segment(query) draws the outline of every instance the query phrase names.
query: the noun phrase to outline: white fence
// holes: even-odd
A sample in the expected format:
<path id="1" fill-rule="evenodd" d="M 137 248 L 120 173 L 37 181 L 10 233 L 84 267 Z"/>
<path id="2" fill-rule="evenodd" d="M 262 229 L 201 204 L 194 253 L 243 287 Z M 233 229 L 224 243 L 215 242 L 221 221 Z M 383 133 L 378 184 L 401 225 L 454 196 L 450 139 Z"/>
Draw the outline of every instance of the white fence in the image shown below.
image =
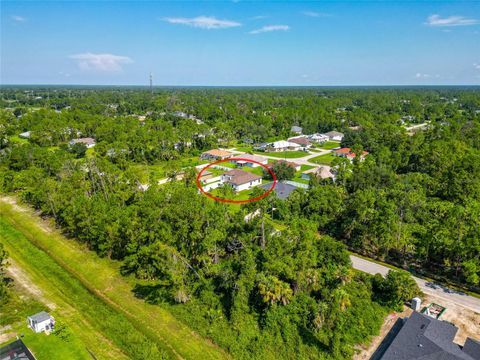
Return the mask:
<path id="1" fill-rule="evenodd" d="M 290 185 L 300 188 L 307 189 L 310 187 L 308 186 L 310 185 L 288 180 L 284 180 L 283 182 Z"/>

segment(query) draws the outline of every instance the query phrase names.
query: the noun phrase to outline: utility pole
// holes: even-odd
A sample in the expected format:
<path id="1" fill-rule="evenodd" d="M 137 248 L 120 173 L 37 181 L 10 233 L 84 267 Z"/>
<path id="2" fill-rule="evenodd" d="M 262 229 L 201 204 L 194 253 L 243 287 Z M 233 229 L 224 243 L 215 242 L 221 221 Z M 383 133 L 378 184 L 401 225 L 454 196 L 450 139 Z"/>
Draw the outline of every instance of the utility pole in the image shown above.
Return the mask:
<path id="1" fill-rule="evenodd" d="M 153 76 L 151 72 L 150 74 L 150 78 L 149 76 L 150 82 L 150 92 L 152 96 L 153 94 Z"/>

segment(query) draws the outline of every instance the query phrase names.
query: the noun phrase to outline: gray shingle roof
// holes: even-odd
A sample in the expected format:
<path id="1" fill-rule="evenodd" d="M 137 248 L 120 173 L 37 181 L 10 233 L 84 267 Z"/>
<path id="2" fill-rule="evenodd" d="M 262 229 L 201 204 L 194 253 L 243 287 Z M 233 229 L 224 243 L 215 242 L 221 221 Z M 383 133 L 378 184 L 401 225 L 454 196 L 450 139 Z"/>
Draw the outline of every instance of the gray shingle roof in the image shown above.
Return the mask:
<path id="1" fill-rule="evenodd" d="M 277 197 L 283 200 L 287 199 L 288 197 L 296 188 L 295 186 L 281 182 L 277 182 L 276 187 L 275 185 L 274 191 Z M 260 185 L 259 187 L 265 190 L 269 190 L 272 186 L 272 185 L 271 181 L 270 183 Z"/>
<path id="2" fill-rule="evenodd" d="M 468 354 L 474 359 L 476 360 L 480 360 L 480 342 L 472 339 L 468 337 L 463 347 L 463 351 Z"/>
<path id="3" fill-rule="evenodd" d="M 30 320 L 31 319 L 35 322 L 40 323 L 47 320 L 51 319 L 51 317 L 47 312 L 43 311 L 39 312 L 39 313 L 29 316 Z"/>
<path id="4" fill-rule="evenodd" d="M 461 347 L 452 342 L 458 329 L 453 325 L 447 322 L 438 320 L 416 312 L 413 312 L 383 355 L 380 360 L 412 360 L 416 359 L 421 360 L 478 360 L 462 350 Z"/>

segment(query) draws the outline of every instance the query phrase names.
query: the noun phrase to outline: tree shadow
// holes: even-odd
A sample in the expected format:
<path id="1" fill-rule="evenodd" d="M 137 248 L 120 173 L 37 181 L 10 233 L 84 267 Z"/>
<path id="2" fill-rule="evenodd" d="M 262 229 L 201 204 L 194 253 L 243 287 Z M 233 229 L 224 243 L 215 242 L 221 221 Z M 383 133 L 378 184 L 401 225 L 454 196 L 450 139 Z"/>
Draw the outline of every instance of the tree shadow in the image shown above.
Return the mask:
<path id="1" fill-rule="evenodd" d="M 170 286 L 162 285 L 164 284 L 146 285 L 137 283 L 132 290 L 132 292 L 136 298 L 143 299 L 146 303 L 156 305 L 163 303 L 173 304 L 174 302 L 170 294 Z"/>
<path id="2" fill-rule="evenodd" d="M 370 359 L 371 360 L 380 360 L 397 335 L 402 327 L 404 323 L 404 319 L 399 318 L 392 327 L 388 333 L 377 348 Z"/>

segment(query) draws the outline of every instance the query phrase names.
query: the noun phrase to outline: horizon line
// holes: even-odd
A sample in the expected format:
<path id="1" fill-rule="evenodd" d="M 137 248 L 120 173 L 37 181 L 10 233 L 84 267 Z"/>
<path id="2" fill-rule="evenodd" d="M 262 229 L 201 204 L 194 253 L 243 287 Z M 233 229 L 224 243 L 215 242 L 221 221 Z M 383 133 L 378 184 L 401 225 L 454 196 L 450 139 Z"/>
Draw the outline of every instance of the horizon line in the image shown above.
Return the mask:
<path id="1" fill-rule="evenodd" d="M 198 87 L 227 88 L 258 87 L 264 88 L 281 87 L 314 88 L 312 87 L 480 87 L 480 83 L 478 84 L 354 84 L 336 85 L 332 84 L 324 85 L 313 84 L 309 85 L 302 84 L 297 85 L 293 84 L 289 85 L 282 84 L 278 85 L 271 84 L 267 85 L 202 85 L 197 84 L 187 85 L 153 85 L 152 88 L 193 87 Z M 2 84 L 0 82 L 0 87 L 27 86 L 57 86 L 80 87 L 86 87 L 90 86 L 95 87 L 140 87 L 149 89 L 151 85 L 147 84 L 74 84 L 38 83 L 30 84 L 16 83 Z"/>

